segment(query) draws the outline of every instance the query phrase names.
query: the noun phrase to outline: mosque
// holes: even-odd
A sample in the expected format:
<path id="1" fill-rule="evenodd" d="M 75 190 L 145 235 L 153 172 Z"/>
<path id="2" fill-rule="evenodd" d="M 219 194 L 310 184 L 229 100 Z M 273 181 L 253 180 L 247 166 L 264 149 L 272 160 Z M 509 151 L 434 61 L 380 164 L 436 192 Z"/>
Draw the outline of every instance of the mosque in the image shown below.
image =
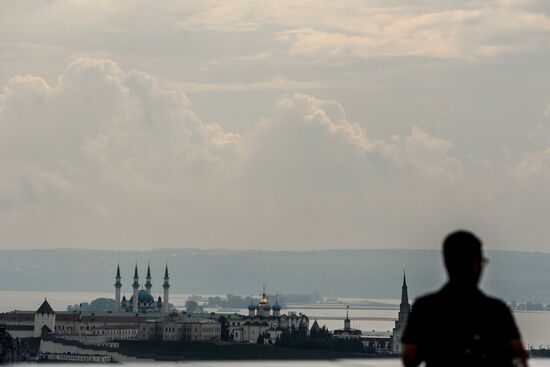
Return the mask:
<path id="1" fill-rule="evenodd" d="M 150 266 L 148 265 L 145 285 L 145 289 L 140 289 L 138 270 L 137 263 L 134 272 L 132 287 L 133 291 L 131 296 L 128 301 L 125 296 L 121 297 L 122 282 L 121 281 L 120 267 L 117 264 L 117 268 L 114 287 L 115 287 L 115 301 L 116 307 L 115 312 L 121 312 L 144 313 L 157 312 L 170 313 L 169 294 L 170 285 L 169 280 L 168 266 L 166 265 L 165 269 L 163 287 L 164 292 L 163 299 L 159 296 L 156 302 L 151 292 L 152 288 L 152 280 Z"/>

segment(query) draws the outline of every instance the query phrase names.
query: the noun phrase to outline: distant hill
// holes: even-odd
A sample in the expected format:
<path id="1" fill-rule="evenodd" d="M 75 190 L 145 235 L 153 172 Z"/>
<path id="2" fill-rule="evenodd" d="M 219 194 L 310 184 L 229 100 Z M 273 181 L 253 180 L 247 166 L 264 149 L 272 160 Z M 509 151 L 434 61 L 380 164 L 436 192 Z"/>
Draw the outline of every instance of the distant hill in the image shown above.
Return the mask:
<path id="1" fill-rule="evenodd" d="M 129 293 L 134 264 L 139 263 L 140 281 L 144 282 L 146 267 L 150 260 L 153 279 L 153 293 L 160 292 L 164 265 L 168 261 L 172 287 L 172 291 L 190 294 L 223 294 L 232 293 L 246 295 L 257 294 L 264 283 L 271 293 L 309 293 L 317 291 L 323 296 L 387 298 L 399 298 L 403 268 L 407 271 L 409 294 L 413 297 L 440 286 L 445 279 L 439 251 L 431 250 L 338 250 L 316 251 L 247 251 L 180 249 L 165 249 L 149 251 L 123 252 L 100 250 L 0 250 L 0 290 L 102 291 L 112 291 L 116 264 L 120 260 L 124 292 Z M 550 254 L 521 252 L 497 251 L 487 253 L 490 260 L 483 285 L 487 292 L 510 300 L 525 301 L 550 302 Z"/>

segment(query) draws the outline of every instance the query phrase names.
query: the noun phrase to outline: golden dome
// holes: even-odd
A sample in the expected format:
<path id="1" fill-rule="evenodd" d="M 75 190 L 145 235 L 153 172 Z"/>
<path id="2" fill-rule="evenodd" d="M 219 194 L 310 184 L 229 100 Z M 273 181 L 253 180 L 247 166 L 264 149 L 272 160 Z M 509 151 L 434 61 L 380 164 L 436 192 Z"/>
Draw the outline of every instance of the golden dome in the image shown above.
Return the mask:
<path id="1" fill-rule="evenodd" d="M 264 305 L 268 303 L 268 301 L 266 297 L 262 297 L 259 302 L 260 305 Z"/>

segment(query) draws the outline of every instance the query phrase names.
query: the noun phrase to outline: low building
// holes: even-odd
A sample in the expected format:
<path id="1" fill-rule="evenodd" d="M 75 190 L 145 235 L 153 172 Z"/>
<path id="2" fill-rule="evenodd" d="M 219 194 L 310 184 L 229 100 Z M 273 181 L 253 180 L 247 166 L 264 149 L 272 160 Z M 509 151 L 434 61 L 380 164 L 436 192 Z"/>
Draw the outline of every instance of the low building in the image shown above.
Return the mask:
<path id="1" fill-rule="evenodd" d="M 219 322 L 212 320 L 193 316 L 189 314 L 175 314 L 175 313 L 159 319 L 147 319 L 142 321 L 138 326 L 139 330 L 138 337 L 141 340 L 153 340 L 174 341 L 178 340 L 197 341 L 217 341 L 221 340 L 221 326 Z"/>
<path id="2" fill-rule="evenodd" d="M 39 358 L 44 361 L 59 362 L 65 362 L 88 363 L 110 363 L 113 361 L 111 356 L 105 355 L 92 355 L 70 354 L 40 354 Z"/>
<path id="3" fill-rule="evenodd" d="M 185 314 L 168 314 L 161 312 L 138 313 L 122 312 L 54 312 L 46 299 L 36 312 L 28 311 L 14 311 L 0 314 L 0 324 L 5 325 L 5 329 L 13 338 L 20 338 L 40 336 L 45 333 L 69 340 L 75 340 L 87 344 L 103 344 L 115 340 L 145 340 L 149 339 L 170 340 L 192 340 L 215 341 L 220 340 L 221 334 L 221 328 L 218 322 Z"/>
<path id="4" fill-rule="evenodd" d="M 92 335 L 105 339 L 105 341 L 114 340 L 138 340 L 139 328 L 139 324 L 127 323 L 129 324 L 108 324 L 97 327 L 92 331 Z"/>
<path id="5" fill-rule="evenodd" d="M 227 322 L 229 341 L 251 343 L 257 343 L 260 336 L 266 337 L 269 333 L 269 339 L 274 343 L 277 337 L 282 334 L 283 330 L 295 330 L 304 329 L 309 335 L 309 319 L 306 315 L 293 313 L 283 314 L 264 316 L 259 315 L 249 316 L 238 314 L 201 314 L 201 318 L 208 318 L 213 320 L 217 320 L 222 316 L 226 318 Z"/>
<path id="6" fill-rule="evenodd" d="M 264 287 L 258 305 L 251 304 L 248 308 L 248 315 L 234 314 L 202 314 L 201 317 L 219 320 L 221 316 L 226 317 L 229 336 L 230 340 L 235 342 L 256 343 L 263 338 L 264 343 L 274 343 L 284 330 L 297 330 L 304 329 L 307 335 L 309 332 L 309 318 L 305 315 L 292 312 L 285 314 L 281 313 L 282 308 L 276 300 L 272 307 L 269 303 L 269 299 Z"/>
<path id="7" fill-rule="evenodd" d="M 363 332 L 361 336 L 361 340 L 366 350 L 380 354 L 392 354 L 392 340 L 393 336 L 392 332 L 388 331 L 377 331 L 373 330 Z"/>
<path id="8" fill-rule="evenodd" d="M 349 318 L 349 304 L 346 309 L 346 318 L 344 321 L 344 328 L 342 329 L 337 329 L 333 331 L 333 335 L 335 338 L 344 339 L 360 339 L 362 334 L 361 330 L 357 329 L 351 328 L 351 322 Z"/>

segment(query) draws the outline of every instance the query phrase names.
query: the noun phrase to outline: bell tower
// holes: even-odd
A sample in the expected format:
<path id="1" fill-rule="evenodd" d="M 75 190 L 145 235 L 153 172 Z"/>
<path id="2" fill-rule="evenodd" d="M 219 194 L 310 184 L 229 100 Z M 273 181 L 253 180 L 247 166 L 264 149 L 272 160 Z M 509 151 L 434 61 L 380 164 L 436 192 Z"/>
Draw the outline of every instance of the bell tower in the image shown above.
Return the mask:
<path id="1" fill-rule="evenodd" d="M 349 317 L 349 310 L 350 306 L 348 305 L 347 304 L 346 311 L 346 319 L 344 321 L 344 330 L 346 331 L 350 331 L 351 329 L 351 323 Z"/>

